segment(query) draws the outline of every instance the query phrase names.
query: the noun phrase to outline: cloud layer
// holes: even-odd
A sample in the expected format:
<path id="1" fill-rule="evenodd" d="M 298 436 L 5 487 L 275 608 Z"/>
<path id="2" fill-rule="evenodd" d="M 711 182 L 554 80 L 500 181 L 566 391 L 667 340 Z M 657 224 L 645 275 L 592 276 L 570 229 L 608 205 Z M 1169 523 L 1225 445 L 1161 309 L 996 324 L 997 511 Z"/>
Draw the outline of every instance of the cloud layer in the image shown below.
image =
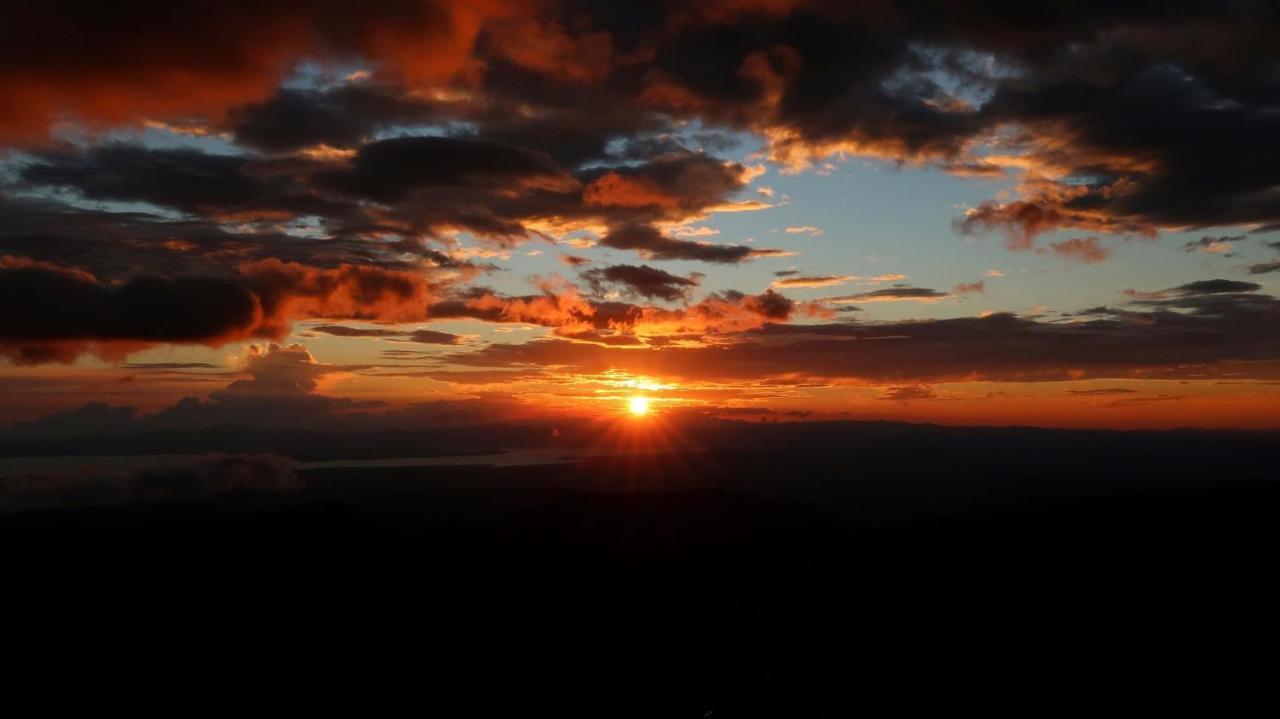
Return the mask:
<path id="1" fill-rule="evenodd" d="M 145 0 L 101 9 L 53 0 L 0 10 L 0 358 L 13 365 L 114 362 L 163 346 L 210 347 L 299 336 L 348 348 L 364 339 L 361 359 L 414 367 L 442 385 L 611 371 L 736 383 L 874 383 L 897 401 L 945 400 L 931 385 L 945 381 L 1160 377 L 1273 379 L 1276 357 L 1273 231 L 1280 229 L 1279 16 L 1268 2 L 1030 2 L 993 10 L 985 3 L 698 0 L 617 6 L 573 0 L 368 0 L 360 3 L 230 2 L 188 9 Z M 1145 242 L 1175 231 L 1195 231 L 1165 249 L 1204 274 L 1144 271 L 1139 280 L 1090 288 L 1100 297 L 1045 293 L 1074 306 L 1039 307 L 1041 286 L 1010 266 L 1008 271 L 927 255 L 920 270 L 875 262 L 918 256 L 905 230 L 842 267 L 826 261 L 857 236 L 829 206 L 822 217 L 781 183 L 792 173 L 832 174 L 851 159 L 949 173 L 977 188 L 938 228 L 965 253 L 964 236 L 996 235 L 1018 258 L 1110 282 Z M 134 358 L 176 373 L 188 358 Z M 502 342 L 496 332 L 522 330 L 532 341 Z M 853 311 L 861 322 L 832 321 Z"/>

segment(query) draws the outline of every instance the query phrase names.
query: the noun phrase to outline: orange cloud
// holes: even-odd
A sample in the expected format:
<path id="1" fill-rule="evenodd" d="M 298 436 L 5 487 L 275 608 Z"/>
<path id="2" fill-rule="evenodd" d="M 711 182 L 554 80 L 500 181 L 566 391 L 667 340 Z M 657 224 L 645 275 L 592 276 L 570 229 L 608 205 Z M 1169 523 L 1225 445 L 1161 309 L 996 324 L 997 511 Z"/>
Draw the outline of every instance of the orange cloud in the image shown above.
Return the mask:
<path id="1" fill-rule="evenodd" d="M 798 315 L 813 317 L 831 316 L 829 312 L 816 303 L 799 304 L 772 290 L 768 290 L 758 296 L 732 292 L 713 294 L 694 305 L 676 310 L 648 307 L 642 309 L 633 326 L 635 333 L 645 335 L 670 335 L 686 333 L 731 333 L 760 328 L 768 323 L 785 322 Z"/>
<path id="2" fill-rule="evenodd" d="M 1049 252 L 1057 256 L 1089 264 L 1096 264 L 1104 262 L 1113 254 L 1111 249 L 1101 245 L 1098 237 L 1086 237 L 1082 238 L 1074 238 L 1050 243 Z"/>
<path id="3" fill-rule="evenodd" d="M 281 337 L 289 331 L 292 320 L 305 318 L 358 319 L 403 322 L 425 319 L 427 307 L 433 298 L 433 287 L 422 272 L 385 269 L 370 265 L 343 264 L 336 268 L 319 268 L 272 259 L 242 263 L 238 269 L 258 294 L 264 310 L 261 326 L 250 330 L 252 336 Z"/>
<path id="4" fill-rule="evenodd" d="M 583 297 L 573 285 L 559 277 L 538 282 L 543 294 L 521 297 L 504 296 L 485 291 L 464 298 L 439 302 L 431 307 L 430 314 L 436 319 L 469 318 L 492 322 L 525 323 L 553 328 L 555 335 L 609 344 L 641 344 L 635 337 L 662 338 L 678 335 L 692 340 L 703 334 L 722 334 L 756 329 L 770 323 L 786 322 L 796 317 L 827 318 L 834 315 L 819 303 L 797 303 L 771 289 L 757 296 L 731 291 L 713 293 L 696 303 L 673 309 L 616 302 L 595 302 Z"/>
<path id="5" fill-rule="evenodd" d="M 664 190 L 655 183 L 644 178 L 627 177 L 615 172 L 609 172 L 588 185 L 583 192 L 583 201 L 587 206 L 636 208 L 645 207 L 674 208 L 679 204 L 679 198 Z"/>
<path id="6" fill-rule="evenodd" d="M 488 50 L 522 68 L 576 83 L 593 83 L 606 77 L 611 69 L 613 56 L 612 35 L 607 32 L 591 32 L 574 35 L 557 23 L 526 21 L 498 23 L 487 31 Z"/>
<path id="7" fill-rule="evenodd" d="M 0 137 L 39 139 L 52 123 L 69 119 L 95 126 L 117 123 L 139 123 L 147 119 L 200 114 L 217 116 L 230 105 L 266 96 L 298 60 L 306 56 L 342 55 L 367 57 L 416 83 L 439 81 L 467 68 L 480 27 L 492 19 L 526 16 L 537 4 L 507 0 L 429 0 L 411 3 L 383 0 L 354 3 L 208 3 L 195 6 L 157 3 L 133 3 L 126 6 L 89 6 L 69 0 L 52 0 L 38 4 L 22 3 L 7 9 L 0 27 Z"/>

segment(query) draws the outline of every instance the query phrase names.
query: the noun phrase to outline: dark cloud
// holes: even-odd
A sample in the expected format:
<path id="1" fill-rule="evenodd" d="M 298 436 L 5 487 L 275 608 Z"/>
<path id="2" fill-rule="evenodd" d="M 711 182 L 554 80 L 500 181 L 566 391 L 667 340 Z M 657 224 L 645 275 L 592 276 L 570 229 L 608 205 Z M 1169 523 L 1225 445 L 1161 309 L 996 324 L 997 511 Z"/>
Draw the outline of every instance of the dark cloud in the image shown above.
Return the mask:
<path id="1" fill-rule="evenodd" d="M 1143 291 L 1132 289 L 1125 290 L 1125 295 L 1133 299 L 1135 303 L 1151 305 L 1164 305 L 1174 307 L 1185 307 L 1204 302 L 1216 302 L 1213 296 L 1257 292 L 1262 286 L 1256 283 L 1223 279 L 1212 279 L 1195 281 L 1175 287 L 1156 291 Z M 1100 308 L 1105 312 L 1107 308 Z"/>
<path id="2" fill-rule="evenodd" d="M 297 254 L 302 261 L 315 262 L 305 254 L 344 253 L 380 260 L 381 255 L 414 254 L 441 267 L 465 265 L 421 244 L 422 234 L 437 236 L 442 229 L 467 229 L 485 237 L 504 238 L 529 235 L 522 223 L 543 216 L 585 217 L 576 181 L 539 153 L 501 145 L 436 137 L 410 137 L 368 144 L 352 160 L 267 159 L 115 144 L 83 151 L 45 153 L 21 171 L 22 180 L 29 188 L 67 187 L 90 199 L 149 203 L 192 215 L 186 226 L 136 213 L 130 218 L 116 212 L 116 219 L 147 235 L 168 234 L 158 242 L 179 242 L 194 250 L 223 250 L 209 245 L 236 243 L 235 252 L 252 251 L 247 245 L 273 244 L 267 255 Z M 275 236 L 230 237 L 226 221 L 271 223 Z M 284 223 L 314 217 L 320 226 L 287 228 Z M 370 237 L 398 237 L 398 245 L 362 243 Z M 59 214 L 52 203 L 45 203 L 44 216 Z M 368 205 L 366 198 L 388 205 L 384 208 Z M 62 208 L 60 215 L 76 214 L 69 208 Z"/>
<path id="3" fill-rule="evenodd" d="M 1260 274 L 1265 274 L 1280 271 L 1280 258 L 1254 263 L 1248 266 L 1248 272 L 1255 275 Z M 1280 251 L 1280 241 L 1274 241 L 1265 243 L 1269 248 Z"/>
<path id="4" fill-rule="evenodd" d="M 37 157 L 37 161 L 22 170 L 22 179 L 32 184 L 73 188 L 90 199 L 145 202 L 189 212 L 223 212 L 253 208 L 255 202 L 274 192 L 267 182 L 250 172 L 251 159 L 237 156 L 208 154 L 186 149 L 150 149 L 131 145 L 114 144 L 93 148 L 84 152 L 45 153 Z"/>
<path id="5" fill-rule="evenodd" d="M 428 329 L 407 330 L 401 329 L 371 328 L 358 328 L 339 325 L 319 325 L 310 327 L 309 331 L 336 336 L 362 338 L 388 339 L 397 341 L 432 344 L 454 345 L 459 343 L 461 338 L 457 335 Z"/>
<path id="6" fill-rule="evenodd" d="M 1216 279 L 1194 282 L 1159 292 L 1148 292 L 1126 291 L 1133 306 L 1183 315 L 1206 318 L 1230 318 L 1252 313 L 1261 322 L 1274 311 L 1276 300 L 1269 295 L 1257 293 L 1262 287 L 1255 283 Z M 1111 313 L 1119 317 L 1141 317 L 1123 310 L 1116 310 Z"/>
<path id="7" fill-rule="evenodd" d="M 423 329 L 419 329 L 412 332 L 406 336 L 406 341 L 425 344 L 457 345 L 460 341 L 460 337 L 456 335 L 439 331 Z"/>
<path id="8" fill-rule="evenodd" d="M 899 301 L 927 301 L 946 298 L 953 295 L 933 289 L 907 286 L 896 286 L 888 288 L 874 290 L 856 294 L 830 298 L 830 301 L 837 302 L 857 301 L 870 302 Z"/>
<path id="9" fill-rule="evenodd" d="M 1239 64 L 1247 53 L 1234 57 L 1205 46 L 1193 50 L 1188 27 L 1153 28 L 1136 46 L 1120 49 L 1112 38 L 1139 37 L 1137 28 L 1120 26 L 1108 38 L 1101 34 L 1082 47 L 1076 57 L 1046 67 L 1019 82 L 1001 84 L 983 111 L 992 121 L 1017 125 L 1027 130 L 1021 147 L 1036 165 L 1054 168 L 1061 180 L 1030 188 L 1027 201 L 981 207 L 966 222 L 1008 226 L 1026 237 L 1060 226 L 1090 230 L 1152 233 L 1162 228 L 1268 224 L 1280 219 L 1280 200 L 1272 190 L 1280 179 L 1280 166 L 1256 155 L 1280 128 L 1280 122 L 1263 98 L 1276 90 L 1276 80 L 1261 68 L 1273 66 L 1274 57 L 1246 70 L 1229 71 L 1221 63 Z M 1273 22 L 1268 29 L 1236 27 L 1243 47 L 1258 41 L 1275 42 Z M 1065 147 L 1055 141 L 1059 137 L 1073 138 Z"/>
<path id="10" fill-rule="evenodd" d="M 241 264 L 236 275 L 225 278 L 137 276 L 119 285 L 106 284 L 87 272 L 18 258 L 4 257 L 0 259 L 0 304 L 12 313 L 0 328 L 0 354 L 15 363 L 69 362 L 88 351 L 113 360 L 156 343 L 195 343 L 215 346 L 242 339 L 283 337 L 290 330 L 293 320 L 308 317 L 345 317 L 354 319 L 423 320 L 433 288 L 419 274 L 348 265 L 329 270 L 273 260 Z"/>
<path id="11" fill-rule="evenodd" d="M 622 287 L 626 293 L 650 299 L 660 299 L 670 301 L 686 298 L 691 290 L 699 284 L 700 276 L 696 274 L 684 278 L 646 265 L 613 265 L 582 272 L 582 277 L 587 280 L 598 293 L 602 292 L 607 285 L 617 285 Z"/>
<path id="12" fill-rule="evenodd" d="M 81 436 L 107 431 L 111 428 L 120 426 L 134 419 L 138 414 L 136 408 L 129 406 L 113 406 L 102 402 L 92 401 L 70 410 L 53 412 L 35 420 L 15 424 L 10 429 L 19 435 L 28 434 L 38 434 L 42 436 L 60 437 Z"/>
<path id="13" fill-rule="evenodd" d="M 375 131 L 400 125 L 414 125 L 449 118 L 447 105 L 425 101 L 407 94 L 400 87 L 383 83 L 350 83 L 324 89 L 281 88 L 267 101 L 239 106 L 231 110 L 225 123 L 239 144 L 269 152 L 288 152 L 323 145 L 335 148 L 354 147 L 371 138 Z"/>
<path id="14" fill-rule="evenodd" d="M 318 325 L 307 328 L 311 331 L 334 336 L 362 338 L 388 339 L 397 341 L 433 344 L 454 345 L 459 343 L 461 338 L 457 335 L 428 329 L 407 330 L 403 329 L 373 328 L 359 328 L 340 325 Z"/>
<path id="15" fill-rule="evenodd" d="M 879 399 L 883 400 L 904 402 L 936 400 L 938 397 L 931 387 L 920 385 L 911 385 L 907 386 L 895 387 L 887 389 Z"/>
<path id="16" fill-rule="evenodd" d="M 330 268 L 346 264 L 372 265 L 392 270 L 414 270 L 441 275 L 433 270 L 456 271 L 457 276 L 467 279 L 494 267 L 461 260 L 412 240 L 371 242 L 355 234 L 322 237 L 294 232 L 294 226 L 241 224 L 232 227 L 213 218 L 174 219 L 158 213 L 86 210 L 50 201 L 9 198 L 0 193 L 0 254 L 23 256 L 39 261 L 81 268 L 104 280 L 123 281 L 140 274 L 177 276 L 201 274 L 223 276 L 234 263 L 273 259 Z"/>
<path id="17" fill-rule="evenodd" d="M 744 186 L 746 169 L 689 151 L 665 155 L 643 163 L 595 166 L 572 175 L 547 155 L 505 144 L 452 137 L 405 137 L 364 145 L 347 167 L 315 173 L 315 181 L 320 187 L 378 201 L 387 207 L 376 213 L 381 232 L 440 234 L 452 230 L 465 230 L 505 246 L 537 234 L 549 223 L 568 230 L 604 227 L 652 227 L 654 222 L 683 222 L 720 209 L 759 209 L 767 206 L 754 201 L 734 202 L 731 196 Z M 710 250 L 702 243 L 691 242 L 671 248 L 672 253 L 738 258 L 750 254 L 743 250 Z"/>
<path id="18" fill-rule="evenodd" d="M 377 338 L 399 337 L 405 335 L 402 331 L 390 329 L 372 328 L 358 328 L 339 325 L 319 325 L 309 327 L 309 331 L 336 336 L 344 337 Z"/>
<path id="19" fill-rule="evenodd" d="M 348 168 L 324 172 L 319 178 L 320 182 L 341 191 L 382 201 L 395 201 L 403 198 L 415 189 L 442 186 L 497 188 L 509 185 L 558 191 L 571 191 L 577 187 L 577 182 L 545 156 L 529 150 L 492 143 L 441 137 L 405 137 L 379 141 L 361 147 Z"/>
<path id="20" fill-rule="evenodd" d="M 239 283 L 210 278 L 169 279 L 157 277 L 138 277 L 118 287 L 105 285 L 86 273 L 58 267 L 4 258 L 0 263 L 0 303 L 9 315 L 0 326 L 0 350 L 8 359 L 24 364 L 54 360 L 69 361 L 88 349 L 85 343 L 123 343 L 121 350 L 157 342 L 196 342 L 219 343 L 244 336 L 259 321 L 261 305 L 252 293 Z"/>
<path id="21" fill-rule="evenodd" d="M 899 385 L 953 381 L 1053 381 L 1104 378 L 1199 379 L 1230 377 L 1240 379 L 1276 379 L 1280 374 L 1280 300 L 1266 295 L 1209 295 L 1218 302 L 1191 312 L 1172 312 L 1160 307 L 1068 322 L 1049 322 L 1001 314 L 985 317 L 874 324 L 831 324 L 817 327 L 771 324 L 737 337 L 735 342 L 708 348 L 677 347 L 643 350 L 618 350 L 557 340 L 543 340 L 520 345 L 494 344 L 476 352 L 455 354 L 449 359 L 459 365 L 478 367 L 539 367 L 579 373 L 618 371 L 689 381 L 761 381 L 777 377 L 802 377 L 829 382 L 848 381 Z"/>
<path id="22" fill-rule="evenodd" d="M 734 264 L 762 257 L 786 255 L 784 251 L 772 249 L 758 249 L 743 245 L 718 244 L 673 238 L 650 225 L 624 225 L 611 228 L 599 242 L 601 246 L 617 249 L 634 251 L 648 258 L 659 260 L 693 260 L 724 264 Z"/>
<path id="23" fill-rule="evenodd" d="M 1211 279 L 1191 282 L 1171 289 L 1167 292 L 1182 295 L 1203 295 L 1248 292 L 1255 292 L 1261 289 L 1261 285 L 1256 283 L 1222 279 Z"/>

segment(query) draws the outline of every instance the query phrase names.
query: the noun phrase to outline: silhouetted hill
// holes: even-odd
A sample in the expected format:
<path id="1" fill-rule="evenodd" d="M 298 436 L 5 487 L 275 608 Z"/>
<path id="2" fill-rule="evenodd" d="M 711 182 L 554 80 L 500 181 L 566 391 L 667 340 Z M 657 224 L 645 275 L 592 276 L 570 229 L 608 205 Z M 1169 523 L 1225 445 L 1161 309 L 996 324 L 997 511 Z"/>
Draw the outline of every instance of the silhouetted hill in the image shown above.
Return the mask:
<path id="1" fill-rule="evenodd" d="M 1268 436 L 1206 433 L 1091 433 L 859 426 L 830 425 L 808 435 L 791 426 L 737 428 L 795 442 L 796 448 L 615 456 L 556 466 L 305 469 L 294 491 L 228 493 L 195 500 L 0 514 L 5 605 L 18 622 L 9 645 L 115 677 L 122 646 L 145 657 L 129 669 L 190 692 L 208 691 L 226 655 L 246 682 L 277 695 L 298 680 L 370 707 L 393 696 L 454 716 L 767 717 L 854 716 L 887 700 L 905 712 L 974 704 L 996 708 L 1088 707 L 1114 690 L 1175 685 L 1189 707 L 1228 669 L 1243 678 L 1260 667 L 1246 650 L 1274 639 L 1273 565 L 1280 491 L 1272 476 L 1278 447 Z"/>

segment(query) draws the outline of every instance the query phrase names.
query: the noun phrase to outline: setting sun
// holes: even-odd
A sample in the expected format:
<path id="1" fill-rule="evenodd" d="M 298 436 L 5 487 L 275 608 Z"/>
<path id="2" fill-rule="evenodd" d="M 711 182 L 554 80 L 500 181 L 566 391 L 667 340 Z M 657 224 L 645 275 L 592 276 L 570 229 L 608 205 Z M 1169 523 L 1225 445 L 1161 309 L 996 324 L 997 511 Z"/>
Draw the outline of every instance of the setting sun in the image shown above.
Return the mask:
<path id="1" fill-rule="evenodd" d="M 631 413 L 636 416 L 642 416 L 648 414 L 650 407 L 650 402 L 649 398 L 641 396 L 630 397 L 628 408 Z"/>

